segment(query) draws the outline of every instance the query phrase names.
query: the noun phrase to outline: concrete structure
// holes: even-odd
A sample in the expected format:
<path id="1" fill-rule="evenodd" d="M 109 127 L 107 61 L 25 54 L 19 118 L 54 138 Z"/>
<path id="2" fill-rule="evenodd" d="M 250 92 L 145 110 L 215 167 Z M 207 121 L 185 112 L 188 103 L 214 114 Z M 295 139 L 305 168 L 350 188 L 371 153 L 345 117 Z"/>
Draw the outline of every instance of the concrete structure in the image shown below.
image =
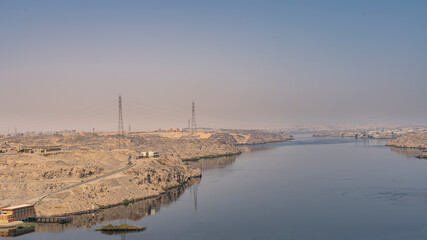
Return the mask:
<path id="1" fill-rule="evenodd" d="M 12 206 L 4 208 L 1 208 L 0 221 L 1 222 L 5 223 L 14 222 L 12 221 L 27 219 L 31 217 L 35 217 L 35 212 L 34 205 L 26 204 L 21 204 L 23 205 Z"/>
<path id="2" fill-rule="evenodd" d="M 150 151 L 149 153 L 148 151 L 148 156 L 151 157 L 159 157 L 159 152 L 154 152 Z"/>
<path id="3" fill-rule="evenodd" d="M 0 223 L 8 223 L 16 221 L 17 220 L 13 218 L 11 214 L 0 214 Z"/>
<path id="4" fill-rule="evenodd" d="M 159 152 L 147 151 L 149 152 L 141 152 L 139 156 L 142 158 L 154 158 L 159 157 Z"/>

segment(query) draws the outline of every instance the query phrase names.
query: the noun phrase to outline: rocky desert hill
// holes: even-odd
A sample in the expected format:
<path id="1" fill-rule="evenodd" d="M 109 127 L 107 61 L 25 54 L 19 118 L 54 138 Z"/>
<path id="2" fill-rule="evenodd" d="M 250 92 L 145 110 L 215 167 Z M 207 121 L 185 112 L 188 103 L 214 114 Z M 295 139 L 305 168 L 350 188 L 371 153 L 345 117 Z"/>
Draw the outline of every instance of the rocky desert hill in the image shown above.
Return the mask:
<path id="1" fill-rule="evenodd" d="M 192 134 L 184 132 L 176 133 L 157 132 L 159 133 L 132 132 L 122 136 L 111 133 L 75 133 L 21 136 L 5 136 L 0 138 L 0 207 L 21 203 L 36 203 L 36 210 L 38 215 L 56 215 L 100 208 L 102 206 L 120 203 L 127 199 L 137 199 L 161 195 L 171 188 L 182 185 L 192 178 L 200 176 L 200 169 L 184 163 L 181 159 L 221 155 L 230 155 L 240 153 L 236 145 L 243 144 L 254 144 L 281 141 L 291 139 L 289 135 L 259 131 L 217 131 L 199 132 Z M 150 150 L 159 152 L 159 158 L 137 158 L 140 152 Z M 74 186 L 69 189 L 62 189 L 70 186 Z M 54 193 L 57 189 L 62 191 Z"/>
<path id="2" fill-rule="evenodd" d="M 423 131 L 425 132 L 416 132 L 408 133 L 404 135 L 390 141 L 389 141 L 387 145 L 389 146 L 405 148 L 412 148 L 427 149 L 427 131 Z"/>

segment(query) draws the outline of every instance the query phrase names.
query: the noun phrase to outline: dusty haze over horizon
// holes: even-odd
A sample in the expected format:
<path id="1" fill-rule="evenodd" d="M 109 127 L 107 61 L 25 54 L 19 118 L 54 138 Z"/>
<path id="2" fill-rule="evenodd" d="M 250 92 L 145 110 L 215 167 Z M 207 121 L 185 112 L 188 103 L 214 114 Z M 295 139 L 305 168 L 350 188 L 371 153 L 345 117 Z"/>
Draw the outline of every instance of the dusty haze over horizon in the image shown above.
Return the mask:
<path id="1" fill-rule="evenodd" d="M 191 101 L 196 101 L 197 125 L 201 127 L 224 128 L 278 128 L 296 125 L 327 124 L 351 125 L 380 124 L 427 125 L 427 1 L 360 1 L 354 2 L 330 1 L 93 1 L 13 1 L 1 0 L 0 5 L 0 75 L 1 91 L 0 132 L 31 131 L 68 129 L 87 130 L 116 130 L 118 118 L 118 95 L 122 94 L 125 129 L 130 124 L 133 129 L 187 127 L 187 121 L 191 116 Z"/>

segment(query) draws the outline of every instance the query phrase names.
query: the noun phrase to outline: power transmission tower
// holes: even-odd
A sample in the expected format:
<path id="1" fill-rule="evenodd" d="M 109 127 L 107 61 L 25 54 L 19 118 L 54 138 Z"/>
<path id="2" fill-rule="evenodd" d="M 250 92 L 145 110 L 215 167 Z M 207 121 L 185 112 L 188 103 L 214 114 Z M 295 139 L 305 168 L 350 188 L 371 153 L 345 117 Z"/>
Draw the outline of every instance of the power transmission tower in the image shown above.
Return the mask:
<path id="1" fill-rule="evenodd" d="M 122 113 L 122 98 L 120 94 L 119 96 L 119 114 L 118 131 L 118 144 L 119 150 L 121 147 L 121 138 L 124 134 L 123 118 Z"/>
<path id="2" fill-rule="evenodd" d="M 190 119 L 188 119 L 188 126 L 187 131 L 190 132 Z"/>
<path id="3" fill-rule="evenodd" d="M 124 133 L 123 119 L 122 110 L 122 98 L 120 94 L 119 97 L 119 116 L 118 129 L 118 133 L 119 135 L 123 135 Z"/>
<path id="4" fill-rule="evenodd" d="M 193 100 L 192 105 L 192 114 L 191 129 L 192 135 L 195 132 L 197 132 L 196 118 L 195 113 L 195 103 Z"/>

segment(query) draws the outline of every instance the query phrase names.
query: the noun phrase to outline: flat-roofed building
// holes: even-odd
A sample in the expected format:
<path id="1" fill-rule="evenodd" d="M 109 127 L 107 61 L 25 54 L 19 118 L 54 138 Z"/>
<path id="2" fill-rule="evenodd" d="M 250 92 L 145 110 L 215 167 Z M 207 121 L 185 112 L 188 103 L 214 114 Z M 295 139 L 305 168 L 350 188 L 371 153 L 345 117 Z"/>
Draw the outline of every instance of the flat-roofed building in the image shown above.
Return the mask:
<path id="1" fill-rule="evenodd" d="M 0 221 L 8 222 L 12 221 L 21 220 L 31 217 L 35 217 L 35 212 L 34 205 L 27 204 L 23 204 L 21 205 L 11 206 L 9 207 L 1 208 Z"/>
<path id="2" fill-rule="evenodd" d="M 155 158 L 159 157 L 159 152 L 147 151 L 149 152 L 140 152 L 140 158 Z"/>
<path id="3" fill-rule="evenodd" d="M 152 157 L 157 158 L 155 157 L 159 157 L 159 152 L 155 152 L 152 151 L 148 152 L 148 156 L 151 158 Z"/>

